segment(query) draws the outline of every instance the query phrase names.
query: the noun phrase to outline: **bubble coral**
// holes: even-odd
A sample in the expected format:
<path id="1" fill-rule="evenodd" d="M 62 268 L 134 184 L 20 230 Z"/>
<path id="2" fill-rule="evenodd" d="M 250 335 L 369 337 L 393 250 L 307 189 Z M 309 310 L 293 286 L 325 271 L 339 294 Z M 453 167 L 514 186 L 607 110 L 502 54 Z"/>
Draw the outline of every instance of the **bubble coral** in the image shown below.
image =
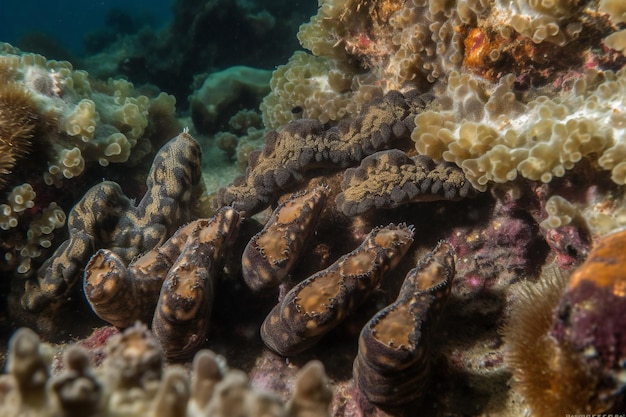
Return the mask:
<path id="1" fill-rule="evenodd" d="M 453 73 L 450 77 L 445 99 L 437 100 L 441 106 L 439 110 L 426 111 L 416 116 L 416 127 L 412 134 L 418 151 L 435 159 L 453 162 L 463 169 L 467 177 L 478 190 L 485 190 L 489 182 L 504 183 L 515 179 L 519 176 L 548 183 L 555 177 L 561 177 L 584 158 L 596 159 L 602 169 L 610 170 L 615 183 L 622 184 L 626 181 L 625 166 L 620 157 L 624 147 L 622 134 L 623 116 L 619 109 L 626 93 L 626 70 L 615 72 L 607 71 L 602 74 L 592 71 L 574 82 L 573 88 L 555 97 L 540 95 L 526 102 L 519 100 L 513 87 L 514 79 L 511 75 L 503 77 L 497 86 L 485 91 L 483 82 L 468 74 Z"/>

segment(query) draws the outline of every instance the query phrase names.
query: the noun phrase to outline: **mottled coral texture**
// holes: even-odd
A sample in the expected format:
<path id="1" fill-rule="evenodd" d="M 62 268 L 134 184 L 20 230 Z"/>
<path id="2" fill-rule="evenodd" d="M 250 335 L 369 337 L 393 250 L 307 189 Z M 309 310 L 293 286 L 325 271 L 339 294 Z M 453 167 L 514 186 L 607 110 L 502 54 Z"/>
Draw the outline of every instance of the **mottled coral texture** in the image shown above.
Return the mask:
<path id="1" fill-rule="evenodd" d="M 15 271 L 21 278 L 31 275 L 59 242 L 58 232 L 74 202 L 71 197 L 82 193 L 94 182 L 93 175 L 109 165 L 125 164 L 131 167 L 141 163 L 144 157 L 162 144 L 180 129 L 173 116 L 175 101 L 174 97 L 163 93 L 145 95 L 135 89 L 132 83 L 121 79 L 110 79 L 105 82 L 91 78 L 86 71 L 74 69 L 69 62 L 46 60 L 43 56 L 22 52 L 7 44 L 1 44 L 0 49 L 0 147 L 2 155 L 0 159 L 0 234 L 5 242 L 0 252 L 7 265 L 2 266 L 3 271 Z"/>
<path id="2" fill-rule="evenodd" d="M 201 150 L 197 142 L 188 133 L 183 132 L 163 146 L 156 156 L 146 182 L 147 192 L 137 205 L 123 193 L 119 184 L 111 181 L 105 181 L 93 186 L 73 208 L 68 219 L 69 238 L 58 247 L 53 255 L 39 269 L 37 279 L 27 282 L 22 302 L 24 308 L 33 311 L 40 311 L 44 308 L 64 303 L 64 297 L 73 290 L 87 262 L 96 249 L 105 248 L 109 249 L 126 262 L 164 242 L 182 225 L 191 219 L 193 209 L 202 193 L 200 168 Z"/>

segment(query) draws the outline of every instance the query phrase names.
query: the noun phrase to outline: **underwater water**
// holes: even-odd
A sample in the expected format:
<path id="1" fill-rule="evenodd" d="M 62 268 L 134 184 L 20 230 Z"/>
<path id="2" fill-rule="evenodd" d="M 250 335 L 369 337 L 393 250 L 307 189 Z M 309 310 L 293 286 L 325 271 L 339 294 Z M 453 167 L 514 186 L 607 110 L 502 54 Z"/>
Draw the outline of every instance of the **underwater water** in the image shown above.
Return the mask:
<path id="1" fill-rule="evenodd" d="M 3 0 L 0 12 L 0 41 L 18 45 L 36 36 L 45 35 L 48 41 L 54 43 L 74 54 L 82 54 L 85 50 L 85 39 L 97 32 L 133 30 L 147 25 L 153 28 L 159 28 L 171 21 L 171 1 L 138 0 L 130 2 L 122 0 L 93 1 L 61 0 L 52 2 L 36 0 L 21 1 L 17 0 Z"/>
<path id="2" fill-rule="evenodd" d="M 159 417 L 202 417 L 219 415 L 213 410 L 247 408 L 240 414 L 284 417 L 380 417 L 626 415 L 626 154 L 626 0 L 188 0 L 34 1 L 0 0 L 0 416 Z"/>

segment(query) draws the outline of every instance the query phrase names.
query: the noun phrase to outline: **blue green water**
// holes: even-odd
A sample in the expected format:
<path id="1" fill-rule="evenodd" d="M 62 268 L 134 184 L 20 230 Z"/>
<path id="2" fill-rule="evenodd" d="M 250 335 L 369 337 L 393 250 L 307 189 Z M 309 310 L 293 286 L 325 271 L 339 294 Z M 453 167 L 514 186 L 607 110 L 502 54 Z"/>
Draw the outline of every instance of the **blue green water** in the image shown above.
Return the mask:
<path id="1" fill-rule="evenodd" d="M 108 0 L 104 1 L 82 0 L 2 0 L 0 10 L 0 42 L 7 42 L 18 46 L 30 37 L 44 35 L 48 41 L 56 43 L 70 52 L 79 55 L 85 52 L 85 39 L 91 34 L 108 30 L 119 31 L 125 29 L 134 30 L 146 24 L 156 30 L 171 21 L 171 0 Z"/>

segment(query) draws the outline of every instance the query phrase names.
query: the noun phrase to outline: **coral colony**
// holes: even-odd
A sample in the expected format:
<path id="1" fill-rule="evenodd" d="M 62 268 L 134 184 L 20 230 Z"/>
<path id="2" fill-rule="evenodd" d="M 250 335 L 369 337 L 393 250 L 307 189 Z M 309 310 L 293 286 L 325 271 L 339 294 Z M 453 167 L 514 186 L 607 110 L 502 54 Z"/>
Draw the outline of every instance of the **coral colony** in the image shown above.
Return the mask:
<path id="1" fill-rule="evenodd" d="M 320 0 L 318 12 L 300 27 L 297 38 L 303 48 L 272 72 L 241 66 L 227 68 L 197 82 L 188 107 L 191 129 L 183 129 L 175 114 L 175 98 L 153 86 L 140 88 L 123 78 L 97 79 L 96 72 L 0 44 L 0 254 L 2 258 L 2 327 L 8 330 L 5 374 L 0 377 L 0 414 L 4 416 L 448 416 L 562 416 L 568 414 L 626 413 L 625 233 L 626 219 L 626 2 L 619 0 Z M 209 172 L 215 157 L 244 168 L 221 187 Z"/>

